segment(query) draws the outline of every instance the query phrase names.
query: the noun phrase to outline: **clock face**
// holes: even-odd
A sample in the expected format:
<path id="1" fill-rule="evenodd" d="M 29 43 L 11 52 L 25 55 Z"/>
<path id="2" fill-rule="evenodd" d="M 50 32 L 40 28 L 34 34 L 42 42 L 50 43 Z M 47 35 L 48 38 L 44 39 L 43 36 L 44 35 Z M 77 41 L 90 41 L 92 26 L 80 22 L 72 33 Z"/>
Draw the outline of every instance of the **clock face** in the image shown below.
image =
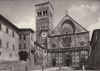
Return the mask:
<path id="1" fill-rule="evenodd" d="M 47 32 L 42 32 L 41 35 L 42 38 L 46 38 L 47 36 Z"/>

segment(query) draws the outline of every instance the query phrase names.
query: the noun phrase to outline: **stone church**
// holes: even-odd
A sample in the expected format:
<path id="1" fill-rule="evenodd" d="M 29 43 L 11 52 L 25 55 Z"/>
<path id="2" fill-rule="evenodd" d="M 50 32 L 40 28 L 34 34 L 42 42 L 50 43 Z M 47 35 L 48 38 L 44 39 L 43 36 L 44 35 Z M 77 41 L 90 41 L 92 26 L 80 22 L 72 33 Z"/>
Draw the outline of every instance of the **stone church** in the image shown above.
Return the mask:
<path id="1" fill-rule="evenodd" d="M 87 30 L 74 20 L 73 20 L 67 13 L 56 27 L 57 28 L 53 29 L 53 19 L 54 9 L 51 4 L 50 2 L 44 2 L 46 3 L 37 4 L 35 5 L 36 9 L 36 15 L 37 13 L 36 20 L 36 42 L 42 46 L 43 47 L 44 47 L 47 53 L 47 65 L 50 66 L 77 66 L 81 65 L 82 62 L 85 63 L 85 60 L 88 58 L 89 54 L 89 32 Z"/>

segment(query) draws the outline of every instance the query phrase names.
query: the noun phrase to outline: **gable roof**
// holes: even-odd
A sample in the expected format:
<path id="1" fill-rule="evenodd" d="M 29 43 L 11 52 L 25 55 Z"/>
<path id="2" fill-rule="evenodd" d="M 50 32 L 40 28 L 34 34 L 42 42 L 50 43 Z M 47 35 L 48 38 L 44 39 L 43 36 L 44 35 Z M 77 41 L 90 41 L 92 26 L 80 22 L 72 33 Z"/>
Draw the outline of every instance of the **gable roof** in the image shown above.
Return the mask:
<path id="1" fill-rule="evenodd" d="M 87 30 L 74 20 L 67 14 L 66 14 L 60 22 L 50 34 L 50 36 L 61 35 L 59 31 L 61 28 L 60 28 L 64 21 L 65 22 L 67 20 L 69 20 L 74 23 L 75 24 L 73 24 L 75 29 L 75 33 L 88 32 Z"/>
<path id="2" fill-rule="evenodd" d="M 14 29 L 16 31 L 18 31 L 18 27 L 17 27 L 7 19 L 3 16 L 0 14 L 0 21 L 4 22 L 0 24 L 3 24 L 7 26 L 9 26 L 9 28 Z"/>

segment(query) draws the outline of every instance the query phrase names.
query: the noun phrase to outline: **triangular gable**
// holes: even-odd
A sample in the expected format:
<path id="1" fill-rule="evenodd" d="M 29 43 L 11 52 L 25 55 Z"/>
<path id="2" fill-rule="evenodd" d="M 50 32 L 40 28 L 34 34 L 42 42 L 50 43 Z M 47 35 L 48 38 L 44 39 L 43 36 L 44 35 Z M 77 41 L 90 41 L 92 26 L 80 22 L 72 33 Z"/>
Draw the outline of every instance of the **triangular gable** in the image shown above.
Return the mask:
<path id="1" fill-rule="evenodd" d="M 87 32 L 87 30 L 83 27 L 70 17 L 70 16 L 67 15 L 65 16 L 64 17 L 61 21 L 55 28 L 51 33 L 50 36 L 61 35 L 62 35 L 60 29 L 61 31 L 61 25 L 62 25 L 64 21 L 69 20 L 71 20 L 73 22 L 75 29 L 75 33 Z"/>

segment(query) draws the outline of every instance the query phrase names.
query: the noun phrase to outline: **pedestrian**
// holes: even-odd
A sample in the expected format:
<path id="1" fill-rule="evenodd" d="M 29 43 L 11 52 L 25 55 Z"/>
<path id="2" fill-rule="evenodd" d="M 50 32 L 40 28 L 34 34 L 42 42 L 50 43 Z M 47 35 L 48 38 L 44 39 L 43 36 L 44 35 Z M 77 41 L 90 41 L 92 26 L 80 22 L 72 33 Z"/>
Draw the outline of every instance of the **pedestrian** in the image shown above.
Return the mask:
<path id="1" fill-rule="evenodd" d="M 82 71 L 85 71 L 85 67 L 83 62 L 82 65 Z"/>
<path id="2" fill-rule="evenodd" d="M 60 65 L 59 71 L 61 71 L 61 67 Z"/>
<path id="3" fill-rule="evenodd" d="M 43 65 L 42 67 L 42 71 L 43 71 Z"/>

